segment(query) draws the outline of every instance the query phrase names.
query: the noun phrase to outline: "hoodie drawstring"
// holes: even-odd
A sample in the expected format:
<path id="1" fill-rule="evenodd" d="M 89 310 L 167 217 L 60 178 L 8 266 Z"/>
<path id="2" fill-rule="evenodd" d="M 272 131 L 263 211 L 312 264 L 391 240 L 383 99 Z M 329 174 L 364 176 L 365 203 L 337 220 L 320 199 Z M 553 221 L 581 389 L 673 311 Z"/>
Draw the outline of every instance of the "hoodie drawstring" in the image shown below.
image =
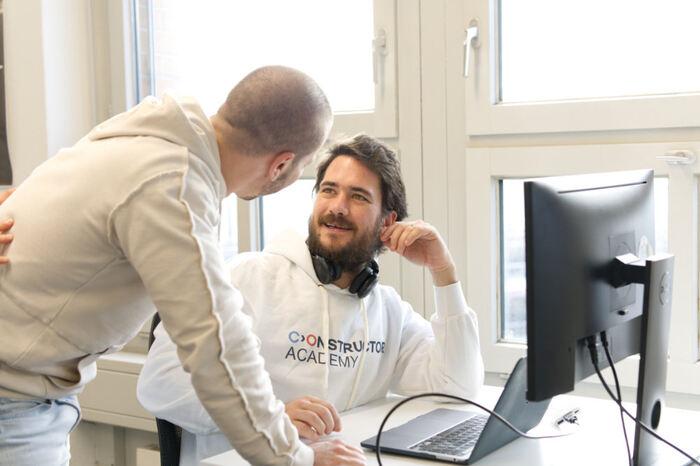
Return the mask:
<path id="1" fill-rule="evenodd" d="M 328 344 L 328 340 L 330 336 L 329 322 L 330 318 L 329 313 L 329 299 L 327 290 L 321 284 L 320 286 L 323 297 L 324 307 L 322 316 L 323 324 L 323 340 L 327 346 Z M 327 361 L 324 367 L 324 374 L 323 387 L 324 399 L 329 399 L 329 387 L 330 369 L 329 364 Z"/>
<path id="2" fill-rule="evenodd" d="M 352 391 L 348 403 L 345 408 L 346 411 L 353 407 L 357 393 L 358 388 L 364 365 L 369 337 L 369 327 L 367 310 L 364 303 L 364 299 L 360 298 L 360 303 L 361 311 L 363 315 L 364 324 L 363 333 L 363 342 L 358 369 L 356 375 L 353 385 Z"/>

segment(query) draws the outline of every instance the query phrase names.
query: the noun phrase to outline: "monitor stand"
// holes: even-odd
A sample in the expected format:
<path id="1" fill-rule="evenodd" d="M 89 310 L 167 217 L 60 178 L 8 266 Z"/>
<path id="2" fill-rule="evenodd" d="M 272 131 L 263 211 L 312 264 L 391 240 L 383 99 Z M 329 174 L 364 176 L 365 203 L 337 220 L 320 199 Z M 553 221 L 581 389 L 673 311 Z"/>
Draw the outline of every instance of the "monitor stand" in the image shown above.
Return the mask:
<path id="1" fill-rule="evenodd" d="M 644 285 L 639 368 L 637 391 L 637 418 L 655 431 L 658 428 L 664 403 L 667 368 L 671 305 L 672 300 L 673 264 L 674 256 L 666 254 L 652 256 L 644 261 L 631 254 L 616 257 L 615 263 L 617 278 L 628 283 L 636 283 Z M 634 451 L 634 466 L 647 466 L 669 464 L 662 460 L 664 450 L 671 449 L 635 424 Z"/>

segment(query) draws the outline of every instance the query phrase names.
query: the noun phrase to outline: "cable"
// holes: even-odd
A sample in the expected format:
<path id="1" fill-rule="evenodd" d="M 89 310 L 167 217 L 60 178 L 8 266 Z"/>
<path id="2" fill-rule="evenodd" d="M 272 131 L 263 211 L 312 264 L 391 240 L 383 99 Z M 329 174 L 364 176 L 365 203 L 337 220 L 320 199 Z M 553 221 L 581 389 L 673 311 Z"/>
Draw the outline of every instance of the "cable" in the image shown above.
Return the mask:
<path id="1" fill-rule="evenodd" d="M 602 331 L 600 335 L 601 339 L 608 363 L 612 371 L 615 383 L 617 396 L 617 400 L 622 404 L 622 399 L 620 385 L 616 370 L 609 350 L 609 344 L 606 332 Z M 627 431 L 624 419 L 624 414 L 621 408 L 620 411 L 620 416 L 626 447 L 629 466 L 633 466 Z"/>
<path id="2" fill-rule="evenodd" d="M 380 449 L 380 439 L 385 425 L 391 415 L 401 406 L 406 403 L 415 399 L 426 397 L 441 397 L 459 401 L 476 406 L 482 410 L 487 412 L 499 420 L 511 430 L 520 436 L 529 439 L 541 439 L 562 437 L 570 435 L 570 433 L 551 435 L 535 436 L 529 435 L 521 431 L 513 425 L 506 419 L 499 414 L 473 401 L 463 398 L 457 396 L 440 393 L 425 393 L 411 396 L 397 403 L 386 415 L 380 425 L 375 444 L 377 461 L 379 466 L 382 466 Z"/>
<path id="3" fill-rule="evenodd" d="M 600 371 L 598 357 L 595 348 L 596 344 L 595 337 L 587 337 L 588 348 L 591 355 L 591 359 L 595 370 L 603 386 L 609 395 L 618 405 L 623 412 L 643 429 L 656 438 L 674 449 L 692 461 L 690 464 L 695 464 L 700 466 L 700 461 L 662 437 L 644 423 L 631 414 L 628 410 L 623 407 L 620 401 L 617 400 L 604 379 Z"/>

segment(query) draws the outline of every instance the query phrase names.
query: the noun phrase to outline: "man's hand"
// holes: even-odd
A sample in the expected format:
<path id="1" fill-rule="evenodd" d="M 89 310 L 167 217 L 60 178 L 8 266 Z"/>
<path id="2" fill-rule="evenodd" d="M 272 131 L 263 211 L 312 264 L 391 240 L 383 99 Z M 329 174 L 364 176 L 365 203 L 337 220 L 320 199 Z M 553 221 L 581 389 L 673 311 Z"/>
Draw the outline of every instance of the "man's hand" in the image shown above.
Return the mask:
<path id="1" fill-rule="evenodd" d="M 324 400 L 311 396 L 306 396 L 301 398 L 291 401 L 285 405 L 285 411 L 299 432 L 300 437 L 312 440 L 318 440 L 321 436 L 341 431 L 341 423 L 339 414 L 332 404 Z"/>
<path id="2" fill-rule="evenodd" d="M 12 219 L 7 219 L 0 222 L 0 244 L 7 244 L 13 241 L 14 236 L 7 231 L 13 226 L 14 222 Z M 16 190 L 13 187 L 0 193 L 0 205 Z M 9 259 L 5 256 L 0 256 L 0 264 L 5 264 L 9 262 Z"/>
<path id="3" fill-rule="evenodd" d="M 318 442 L 309 445 L 314 451 L 314 466 L 332 466 L 339 465 L 360 466 L 366 464 L 366 459 L 364 453 L 360 448 L 349 445 L 337 439 L 333 440 Z"/>
<path id="4" fill-rule="evenodd" d="M 427 267 L 431 271 L 435 286 L 445 286 L 457 282 L 456 269 L 454 262 L 448 249 L 437 230 L 431 225 L 420 220 L 408 222 L 396 222 L 382 230 L 380 237 L 385 246 L 404 257 L 415 264 Z"/>

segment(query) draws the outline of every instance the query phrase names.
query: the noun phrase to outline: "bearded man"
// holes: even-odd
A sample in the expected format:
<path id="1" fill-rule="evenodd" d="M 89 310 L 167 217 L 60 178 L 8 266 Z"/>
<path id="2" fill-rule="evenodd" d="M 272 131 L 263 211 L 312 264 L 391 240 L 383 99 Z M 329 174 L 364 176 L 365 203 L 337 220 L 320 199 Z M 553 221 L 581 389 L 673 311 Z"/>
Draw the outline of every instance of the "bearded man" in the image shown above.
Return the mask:
<path id="1" fill-rule="evenodd" d="M 471 399 L 483 383 L 483 363 L 480 354 L 476 314 L 467 306 L 450 252 L 434 227 L 420 220 L 407 222 L 406 195 L 396 154 L 388 147 L 365 134 L 331 147 L 326 158 L 318 167 L 315 189 L 316 196 L 306 241 L 292 232 L 278 238 L 259 253 L 240 254 L 231 268 L 231 281 L 246 299 L 242 309 L 250 316 L 253 330 L 258 337 L 275 394 L 286 403 L 286 411 L 302 437 L 314 441 L 342 428 L 338 413 L 386 396 L 390 392 L 407 395 L 436 390 Z M 138 396 L 142 404 L 155 415 L 182 427 L 181 465 L 197 464 L 200 459 L 232 449 L 200 404 L 176 355 L 176 348 L 162 328 L 155 331 L 156 338 L 139 380 Z M 428 322 L 389 286 L 377 285 L 379 270 L 375 258 L 387 249 L 429 270 L 432 276 L 437 311 Z"/>

